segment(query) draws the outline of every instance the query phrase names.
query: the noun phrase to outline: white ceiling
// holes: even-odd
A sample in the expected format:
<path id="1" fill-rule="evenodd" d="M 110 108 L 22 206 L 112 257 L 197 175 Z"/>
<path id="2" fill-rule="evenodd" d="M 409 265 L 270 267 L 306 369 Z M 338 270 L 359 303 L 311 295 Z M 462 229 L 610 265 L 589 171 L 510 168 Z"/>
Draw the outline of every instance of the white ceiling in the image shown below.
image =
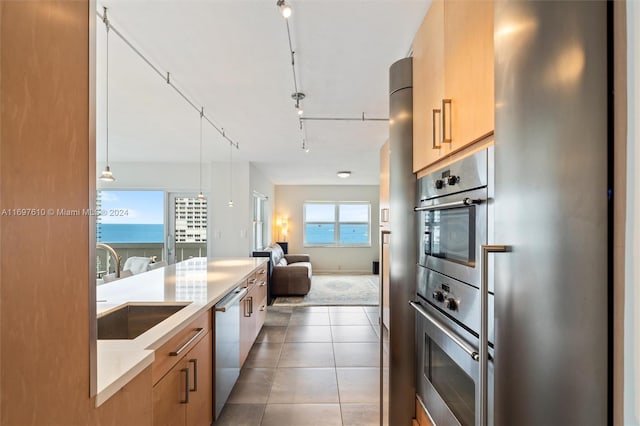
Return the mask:
<path id="1" fill-rule="evenodd" d="M 302 136 L 291 95 L 294 91 L 285 21 L 273 0 L 164 0 L 111 0 L 98 4 L 100 12 L 106 6 L 112 24 L 164 73 L 170 70 L 172 81 L 193 99 L 241 148 L 233 151 L 233 161 L 251 161 L 276 184 L 378 184 L 379 148 L 389 136 L 387 122 L 306 121 L 305 126 L 309 154 L 301 150 Z M 407 55 L 414 35 L 429 5 L 430 0 L 289 0 L 294 12 L 290 19 L 299 89 L 308 96 L 302 103 L 306 116 L 359 117 L 363 112 L 369 117 L 388 117 L 388 68 L 395 61 Z M 112 32 L 109 37 L 109 112 L 110 161 L 199 162 L 199 114 Z M 97 80 L 98 161 L 104 161 L 105 107 L 105 27 L 98 19 Z M 204 162 L 229 161 L 230 146 L 205 122 L 204 129 Z M 337 179 L 337 170 L 352 170 L 350 179 Z"/>

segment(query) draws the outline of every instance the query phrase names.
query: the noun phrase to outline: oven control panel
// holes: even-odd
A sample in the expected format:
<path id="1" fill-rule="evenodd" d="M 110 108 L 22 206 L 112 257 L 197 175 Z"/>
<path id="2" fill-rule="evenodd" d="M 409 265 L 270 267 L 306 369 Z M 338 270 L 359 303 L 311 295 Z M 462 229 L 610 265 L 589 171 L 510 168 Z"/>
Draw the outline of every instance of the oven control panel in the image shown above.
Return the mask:
<path id="1" fill-rule="evenodd" d="M 452 294 L 449 286 L 445 284 L 441 284 L 440 289 L 434 290 L 432 293 L 432 300 L 443 305 L 447 309 L 452 311 L 456 311 L 460 305 L 461 300 Z"/>
<path id="2" fill-rule="evenodd" d="M 418 265 L 417 270 L 417 292 L 418 296 L 442 314 L 443 318 L 447 317 L 462 325 L 476 334 L 480 332 L 480 290 L 475 287 Z M 489 318 L 493 318 L 494 296 L 490 291 L 488 298 Z M 493 343 L 493 321 L 489 321 L 489 341 Z"/>
<path id="3" fill-rule="evenodd" d="M 489 165 L 493 163 L 493 147 L 490 147 L 468 156 L 463 159 L 431 173 L 420 178 L 418 182 L 419 188 L 419 201 L 429 200 L 451 194 L 457 193 L 487 186 Z"/>

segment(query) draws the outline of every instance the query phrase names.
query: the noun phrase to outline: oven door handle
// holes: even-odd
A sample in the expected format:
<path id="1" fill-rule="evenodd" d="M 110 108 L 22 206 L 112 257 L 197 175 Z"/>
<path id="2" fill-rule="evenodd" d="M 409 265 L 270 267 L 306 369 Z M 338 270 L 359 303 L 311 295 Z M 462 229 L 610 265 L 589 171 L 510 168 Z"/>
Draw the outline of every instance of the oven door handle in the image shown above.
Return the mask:
<path id="1" fill-rule="evenodd" d="M 463 200 L 454 202 L 446 203 L 430 206 L 414 207 L 414 212 L 429 211 L 437 210 L 460 207 L 463 207 L 480 204 L 483 200 L 476 200 L 468 198 L 464 198 Z"/>
<path id="2" fill-rule="evenodd" d="M 418 303 L 409 300 L 409 304 L 419 313 L 430 322 L 443 333 L 448 337 L 470 356 L 474 361 L 479 361 L 480 357 L 478 352 L 471 347 L 450 331 L 435 318 L 423 309 Z"/>

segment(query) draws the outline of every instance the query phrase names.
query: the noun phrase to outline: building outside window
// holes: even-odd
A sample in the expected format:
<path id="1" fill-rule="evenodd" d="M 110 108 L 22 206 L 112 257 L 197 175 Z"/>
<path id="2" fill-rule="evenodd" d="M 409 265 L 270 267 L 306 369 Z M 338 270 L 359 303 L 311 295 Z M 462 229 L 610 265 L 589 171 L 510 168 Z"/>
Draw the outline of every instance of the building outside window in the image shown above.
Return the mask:
<path id="1" fill-rule="evenodd" d="M 369 202 L 306 202 L 303 207 L 304 227 L 304 247 L 311 247 L 318 246 L 323 247 L 371 247 L 371 207 Z"/>

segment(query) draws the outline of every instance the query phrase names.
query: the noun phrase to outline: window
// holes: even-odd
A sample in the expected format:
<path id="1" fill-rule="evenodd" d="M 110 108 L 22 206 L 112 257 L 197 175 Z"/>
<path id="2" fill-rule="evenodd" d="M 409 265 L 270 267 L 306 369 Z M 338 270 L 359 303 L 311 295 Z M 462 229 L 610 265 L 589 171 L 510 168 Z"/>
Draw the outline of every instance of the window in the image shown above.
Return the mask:
<path id="1" fill-rule="evenodd" d="M 164 191 L 158 191 L 99 190 L 97 196 L 97 207 L 99 213 L 97 217 L 97 241 L 107 243 L 164 243 Z"/>
<path id="2" fill-rule="evenodd" d="M 304 206 L 304 246 L 367 247 L 371 246 L 370 231 L 370 202 L 346 202 L 342 203 L 328 202 L 306 202 Z"/>
<path id="3" fill-rule="evenodd" d="M 253 239 L 252 243 L 254 251 L 263 249 L 265 245 L 266 235 L 267 229 L 265 221 L 266 213 L 266 203 L 267 199 L 264 195 L 254 192 L 253 197 Z"/>

